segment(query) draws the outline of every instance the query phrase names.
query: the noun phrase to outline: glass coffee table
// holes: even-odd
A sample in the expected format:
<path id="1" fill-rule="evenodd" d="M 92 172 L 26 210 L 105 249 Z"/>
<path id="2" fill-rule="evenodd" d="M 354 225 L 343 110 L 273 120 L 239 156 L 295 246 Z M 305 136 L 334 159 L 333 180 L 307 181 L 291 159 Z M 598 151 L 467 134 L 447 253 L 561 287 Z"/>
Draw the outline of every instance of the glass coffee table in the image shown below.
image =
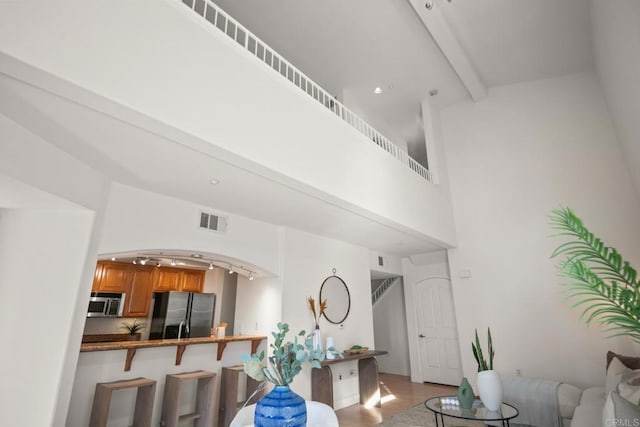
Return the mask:
<path id="1" fill-rule="evenodd" d="M 475 400 L 472 409 L 462 409 L 459 405 L 443 404 L 443 400 L 457 400 L 456 396 L 442 396 L 431 398 L 424 402 L 425 407 L 433 412 L 436 423 L 436 427 L 445 426 L 444 417 L 469 420 L 486 421 L 497 421 L 501 422 L 502 426 L 510 426 L 509 421 L 518 416 L 519 412 L 514 406 L 502 402 L 501 408 L 497 411 L 490 411 L 484 407 L 480 400 Z"/>

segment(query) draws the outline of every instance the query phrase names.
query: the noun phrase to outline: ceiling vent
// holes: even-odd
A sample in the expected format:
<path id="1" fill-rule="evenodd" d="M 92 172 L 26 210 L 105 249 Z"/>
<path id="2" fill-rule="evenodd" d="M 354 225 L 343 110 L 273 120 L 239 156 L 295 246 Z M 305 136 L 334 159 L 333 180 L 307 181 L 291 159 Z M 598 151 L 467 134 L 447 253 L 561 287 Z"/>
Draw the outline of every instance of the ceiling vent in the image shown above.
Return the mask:
<path id="1" fill-rule="evenodd" d="M 226 232 L 227 227 L 228 219 L 227 217 L 221 216 L 211 213 L 201 211 L 200 214 L 199 227 L 206 230 L 210 231 L 221 232 Z"/>

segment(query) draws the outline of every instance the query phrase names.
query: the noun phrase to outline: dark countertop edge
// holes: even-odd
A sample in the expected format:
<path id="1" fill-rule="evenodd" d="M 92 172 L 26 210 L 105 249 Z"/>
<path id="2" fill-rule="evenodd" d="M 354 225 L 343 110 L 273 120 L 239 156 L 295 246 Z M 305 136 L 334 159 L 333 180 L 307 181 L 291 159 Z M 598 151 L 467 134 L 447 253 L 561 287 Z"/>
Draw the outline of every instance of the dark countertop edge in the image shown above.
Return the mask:
<path id="1" fill-rule="evenodd" d="M 256 335 L 244 335 L 240 336 L 230 336 L 222 338 L 210 337 L 187 338 L 183 339 L 155 340 L 131 341 L 122 341 L 99 343 L 83 343 L 80 348 L 80 352 L 85 352 L 134 349 L 160 347 L 195 345 L 200 344 L 223 343 L 249 341 L 259 341 L 267 338 L 266 336 Z"/>

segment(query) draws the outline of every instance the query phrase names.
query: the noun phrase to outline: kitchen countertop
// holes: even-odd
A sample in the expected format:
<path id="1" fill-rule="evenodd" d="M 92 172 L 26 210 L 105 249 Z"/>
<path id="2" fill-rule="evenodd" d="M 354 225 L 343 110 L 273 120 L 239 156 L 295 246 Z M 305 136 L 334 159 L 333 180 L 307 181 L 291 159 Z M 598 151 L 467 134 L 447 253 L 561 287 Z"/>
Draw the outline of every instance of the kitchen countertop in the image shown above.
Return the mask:
<path id="1" fill-rule="evenodd" d="M 135 349 L 156 347 L 177 346 L 182 346 L 198 344 L 221 343 L 225 345 L 230 342 L 249 341 L 255 341 L 259 342 L 268 337 L 259 335 L 242 335 L 238 336 L 227 336 L 223 338 L 211 337 L 185 338 L 177 339 L 155 340 L 127 341 L 106 342 L 98 343 L 81 343 L 80 352 L 85 352 L 130 349 Z"/>

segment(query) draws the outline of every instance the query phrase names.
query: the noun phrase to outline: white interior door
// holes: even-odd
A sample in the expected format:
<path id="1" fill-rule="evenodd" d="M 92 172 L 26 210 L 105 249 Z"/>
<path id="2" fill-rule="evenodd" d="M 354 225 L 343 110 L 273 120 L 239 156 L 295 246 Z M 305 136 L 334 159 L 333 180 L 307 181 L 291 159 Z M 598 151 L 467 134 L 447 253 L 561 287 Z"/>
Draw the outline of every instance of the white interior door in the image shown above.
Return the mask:
<path id="1" fill-rule="evenodd" d="M 453 385 L 459 385 L 462 378 L 462 373 L 458 339 L 457 335 L 455 315 L 450 280 L 443 278 L 429 278 L 419 282 L 415 285 L 417 326 L 418 326 L 418 342 L 422 375 L 422 381 Z"/>

